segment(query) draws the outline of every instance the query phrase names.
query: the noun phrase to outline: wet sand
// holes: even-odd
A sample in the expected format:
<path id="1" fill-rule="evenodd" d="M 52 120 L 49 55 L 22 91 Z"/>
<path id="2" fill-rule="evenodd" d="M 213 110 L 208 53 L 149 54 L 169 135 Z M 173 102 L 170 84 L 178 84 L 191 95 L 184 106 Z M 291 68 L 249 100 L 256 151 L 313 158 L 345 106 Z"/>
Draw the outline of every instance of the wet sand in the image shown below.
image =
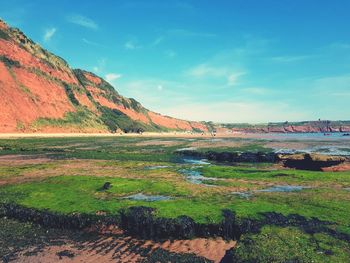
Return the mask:
<path id="1" fill-rule="evenodd" d="M 33 247 L 25 250 L 18 253 L 15 262 L 25 263 L 36 262 L 104 262 L 139 262 L 151 255 L 156 250 L 161 249 L 173 253 L 185 253 L 194 254 L 197 256 L 203 257 L 217 263 L 222 259 L 225 254 L 226 250 L 233 248 L 237 243 L 234 241 L 225 241 L 221 238 L 215 239 L 208 239 L 200 238 L 189 240 L 178 240 L 158 242 L 147 240 L 140 240 L 128 236 L 110 235 L 102 236 L 99 239 L 92 242 L 88 241 L 81 243 L 75 241 L 67 240 L 62 245 L 53 245 L 42 248 Z"/>

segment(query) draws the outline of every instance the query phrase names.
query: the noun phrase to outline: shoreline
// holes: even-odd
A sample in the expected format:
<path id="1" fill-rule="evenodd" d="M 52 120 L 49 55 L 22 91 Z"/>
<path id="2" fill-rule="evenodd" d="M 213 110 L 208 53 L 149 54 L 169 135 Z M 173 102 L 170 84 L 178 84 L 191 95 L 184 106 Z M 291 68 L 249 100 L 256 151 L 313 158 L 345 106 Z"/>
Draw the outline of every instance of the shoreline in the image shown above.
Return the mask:
<path id="1" fill-rule="evenodd" d="M 346 140 L 350 140 L 350 136 L 338 136 L 345 133 L 341 132 L 337 132 L 329 133 L 332 134 L 324 137 L 322 132 L 316 133 L 246 133 L 242 132 L 226 133 L 217 133 L 215 136 L 210 133 L 199 133 L 177 132 L 158 132 L 160 133 L 152 132 L 144 132 L 143 134 L 131 133 L 0 133 L 0 139 L 9 139 L 32 138 L 62 138 L 77 137 L 75 138 L 84 137 L 130 137 L 169 138 L 236 138 L 259 139 L 278 139 L 282 140 L 291 139 L 298 139 L 320 140 L 318 139 L 327 140 L 342 139 Z"/>

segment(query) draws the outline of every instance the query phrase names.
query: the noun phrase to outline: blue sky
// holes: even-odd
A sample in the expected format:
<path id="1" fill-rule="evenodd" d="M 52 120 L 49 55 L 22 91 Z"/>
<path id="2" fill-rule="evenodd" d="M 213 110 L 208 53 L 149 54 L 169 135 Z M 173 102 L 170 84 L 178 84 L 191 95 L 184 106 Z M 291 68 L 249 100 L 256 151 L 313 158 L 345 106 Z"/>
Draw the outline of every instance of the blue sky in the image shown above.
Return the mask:
<path id="1" fill-rule="evenodd" d="M 210 120 L 218 122 L 246 122 L 289 121 L 317 119 L 350 119 L 350 15 L 350 1 L 346 0 L 256 0 L 206 1 L 175 0 L 75 1 L 12 0 L 1 2 L 0 17 L 13 26 L 18 27 L 34 40 L 49 50 L 66 59 L 72 67 L 89 70 L 105 78 L 113 84 L 119 93 L 138 100 L 149 109 L 179 118 L 195 120 Z"/>

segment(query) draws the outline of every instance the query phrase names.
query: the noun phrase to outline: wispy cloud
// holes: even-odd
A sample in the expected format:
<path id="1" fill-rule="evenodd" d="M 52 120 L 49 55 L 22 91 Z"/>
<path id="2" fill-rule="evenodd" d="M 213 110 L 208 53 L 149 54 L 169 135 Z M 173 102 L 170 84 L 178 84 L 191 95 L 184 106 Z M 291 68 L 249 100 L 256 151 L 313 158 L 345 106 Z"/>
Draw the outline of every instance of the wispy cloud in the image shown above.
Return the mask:
<path id="1" fill-rule="evenodd" d="M 97 30 L 98 28 L 98 27 L 97 23 L 93 20 L 89 18 L 79 14 L 73 14 L 67 17 L 67 21 L 74 24 L 90 29 Z"/>
<path id="2" fill-rule="evenodd" d="M 142 46 L 138 44 L 139 43 L 135 40 L 129 40 L 125 42 L 124 47 L 125 49 L 129 50 L 133 50 L 142 48 Z"/>
<path id="3" fill-rule="evenodd" d="M 149 45 L 152 47 L 157 46 L 166 40 L 170 38 L 213 38 L 217 36 L 218 35 L 208 32 L 202 32 L 189 30 L 187 29 L 176 28 L 174 29 L 170 29 L 162 32 L 162 35 L 161 35 L 154 39 L 154 41 Z"/>
<path id="4" fill-rule="evenodd" d="M 234 86 L 238 84 L 238 79 L 242 76 L 246 74 L 246 72 L 240 71 L 235 71 L 232 69 L 228 67 L 218 67 L 207 64 L 200 64 L 190 69 L 185 73 L 189 76 L 191 76 L 197 78 L 217 78 L 226 80 L 227 87 L 228 86 Z"/>
<path id="5" fill-rule="evenodd" d="M 104 71 L 106 64 L 106 59 L 102 58 L 98 60 L 97 65 L 96 64 L 93 68 L 93 71 L 96 73 L 102 73 L 100 72 Z"/>
<path id="6" fill-rule="evenodd" d="M 206 32 L 201 32 L 193 31 L 185 29 L 181 29 L 177 28 L 179 29 L 171 29 L 167 31 L 167 34 L 171 36 L 186 37 L 200 37 L 209 38 L 216 37 L 217 35 L 212 33 Z"/>
<path id="7" fill-rule="evenodd" d="M 188 75 L 199 78 L 202 77 L 212 76 L 217 77 L 221 77 L 227 75 L 227 69 L 222 67 L 214 67 L 207 64 L 200 64 L 192 68 L 187 71 Z"/>
<path id="8" fill-rule="evenodd" d="M 305 60 L 314 57 L 310 55 L 301 55 L 299 56 L 280 56 L 272 57 L 271 60 L 275 62 L 287 63 L 292 62 L 297 62 Z"/>
<path id="9" fill-rule="evenodd" d="M 105 75 L 105 77 L 106 81 L 112 83 L 116 80 L 122 77 L 122 75 L 120 74 L 113 73 L 109 73 Z"/>
<path id="10" fill-rule="evenodd" d="M 232 73 L 228 75 L 227 80 L 227 85 L 230 86 L 234 86 L 238 84 L 238 80 L 240 76 L 242 76 L 246 74 L 245 72 L 238 72 L 236 73 Z"/>
<path id="11" fill-rule="evenodd" d="M 274 121 L 283 121 L 287 120 L 294 121 L 304 119 L 308 119 L 311 117 L 309 112 L 301 109 L 297 110 L 293 106 L 286 103 L 279 102 L 275 102 L 239 101 L 224 101 L 222 102 L 200 103 L 193 102 L 188 104 L 182 104 L 181 107 L 174 106 L 163 108 L 163 112 L 168 115 L 184 119 L 188 119 L 200 121 L 207 120 L 205 121 L 226 122 L 245 122 L 256 123 Z"/>
<path id="12" fill-rule="evenodd" d="M 158 37 L 152 42 L 151 46 L 157 46 L 162 42 L 164 41 L 165 37 L 164 36 L 160 36 Z"/>
<path id="13" fill-rule="evenodd" d="M 82 38 L 82 40 L 85 44 L 98 47 L 107 47 L 99 43 L 92 41 L 89 40 L 85 38 Z"/>
<path id="14" fill-rule="evenodd" d="M 49 28 L 45 30 L 43 37 L 44 42 L 49 42 L 55 34 L 57 30 L 57 29 L 53 27 L 54 28 Z"/>

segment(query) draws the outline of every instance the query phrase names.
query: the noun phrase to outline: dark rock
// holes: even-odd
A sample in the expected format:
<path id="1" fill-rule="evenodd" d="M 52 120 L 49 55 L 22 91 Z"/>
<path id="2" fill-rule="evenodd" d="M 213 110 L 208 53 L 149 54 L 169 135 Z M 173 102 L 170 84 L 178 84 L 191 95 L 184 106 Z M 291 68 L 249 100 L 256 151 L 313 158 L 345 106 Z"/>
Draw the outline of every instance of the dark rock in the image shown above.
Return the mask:
<path id="1" fill-rule="evenodd" d="M 234 249 L 232 248 L 226 251 L 224 256 L 220 261 L 220 263 L 232 263 L 236 262 L 234 260 Z"/>
<path id="2" fill-rule="evenodd" d="M 64 258 L 62 257 L 66 257 L 71 258 L 75 257 L 75 254 L 72 252 L 68 250 L 62 250 L 64 251 L 57 252 L 56 255 L 59 256 L 60 261 L 62 259 Z"/>
<path id="3" fill-rule="evenodd" d="M 177 151 L 176 153 L 184 156 L 188 156 L 193 157 L 206 159 L 219 162 L 251 162 L 249 163 L 266 162 L 272 163 L 276 162 L 277 158 L 276 159 L 276 154 L 272 152 L 271 153 L 257 152 L 246 152 L 242 153 L 234 152 L 214 152 L 216 151 L 201 152 L 189 150 L 184 150 L 186 151 Z"/>
<path id="4" fill-rule="evenodd" d="M 293 168 L 303 170 L 321 171 L 323 169 L 322 168 L 334 166 L 338 165 L 344 162 L 346 159 L 345 157 L 333 156 L 325 156 L 313 154 L 296 154 L 292 155 L 285 155 L 279 156 L 279 160 L 281 160 L 284 166 L 289 168 Z"/>
<path id="5" fill-rule="evenodd" d="M 106 182 L 106 184 L 105 182 L 102 188 L 103 190 L 107 190 L 111 188 L 112 184 L 110 182 Z"/>

